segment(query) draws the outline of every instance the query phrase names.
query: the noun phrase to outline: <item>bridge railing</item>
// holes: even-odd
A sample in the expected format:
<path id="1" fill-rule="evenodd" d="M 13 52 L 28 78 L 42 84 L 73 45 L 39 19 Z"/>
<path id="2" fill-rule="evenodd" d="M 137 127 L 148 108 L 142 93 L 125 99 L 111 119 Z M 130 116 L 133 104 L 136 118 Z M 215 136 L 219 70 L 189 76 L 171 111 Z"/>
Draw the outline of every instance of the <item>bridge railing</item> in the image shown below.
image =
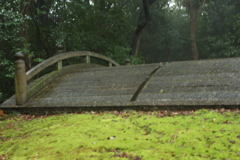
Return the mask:
<path id="1" fill-rule="evenodd" d="M 18 105 L 22 105 L 25 103 L 34 95 L 41 89 L 58 76 L 68 72 L 70 70 L 80 66 L 76 66 L 72 67 L 71 66 L 63 67 L 62 62 L 64 60 L 75 57 L 86 57 L 86 63 L 90 63 L 91 61 L 91 57 L 92 57 L 107 61 L 109 67 L 116 66 L 120 66 L 119 64 L 110 58 L 103 55 L 92 52 L 86 51 L 76 51 L 74 52 L 67 52 L 58 54 L 48 59 L 37 65 L 28 71 L 26 73 L 25 66 L 24 55 L 21 53 L 17 53 L 15 56 L 17 60 L 15 62 L 15 84 L 16 100 L 16 104 Z M 29 85 L 27 85 L 30 80 L 39 73 L 48 67 L 53 65 L 56 65 L 57 70 L 55 70 L 48 74 L 37 79 L 33 84 Z"/>

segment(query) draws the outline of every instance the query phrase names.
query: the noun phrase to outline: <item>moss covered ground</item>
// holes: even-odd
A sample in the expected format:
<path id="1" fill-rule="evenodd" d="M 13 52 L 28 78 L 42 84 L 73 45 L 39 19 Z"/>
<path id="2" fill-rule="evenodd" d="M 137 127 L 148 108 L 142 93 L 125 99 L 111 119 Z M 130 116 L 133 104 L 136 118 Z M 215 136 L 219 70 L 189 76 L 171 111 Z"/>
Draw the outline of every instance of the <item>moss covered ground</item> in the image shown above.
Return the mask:
<path id="1" fill-rule="evenodd" d="M 90 112 L 79 114 L 67 114 L 48 116 L 21 115 L 9 117 L 7 116 L 1 118 L 0 125 L 0 159 L 21 160 L 35 159 L 50 160 L 83 160 L 94 159 L 98 160 L 119 159 L 146 160 L 169 160 L 174 159 L 186 160 L 210 159 L 225 160 L 235 160 L 240 159 L 240 114 L 239 110 L 232 111 L 223 109 L 216 111 L 206 109 L 192 112 L 169 112 L 165 111 L 145 112 L 134 112 L 136 111 L 122 112 L 115 111 L 111 112 Z"/>

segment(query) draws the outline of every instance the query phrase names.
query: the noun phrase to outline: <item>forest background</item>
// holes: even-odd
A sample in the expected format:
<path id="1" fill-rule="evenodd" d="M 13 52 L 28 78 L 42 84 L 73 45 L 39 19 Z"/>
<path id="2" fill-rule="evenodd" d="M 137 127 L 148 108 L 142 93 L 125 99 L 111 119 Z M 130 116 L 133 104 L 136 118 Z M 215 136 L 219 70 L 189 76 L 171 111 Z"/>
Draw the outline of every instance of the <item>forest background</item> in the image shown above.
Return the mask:
<path id="1" fill-rule="evenodd" d="M 121 64 L 124 64 L 126 58 L 130 58 L 132 64 L 163 62 L 168 61 L 176 61 L 231 57 L 240 56 L 240 0 L 11 0 L 1 0 L 0 6 L 0 104 L 14 93 L 14 57 L 15 53 L 20 51 L 24 53 L 28 70 L 35 65 L 56 54 L 58 45 L 63 45 L 65 51 L 81 51 L 86 50 L 102 54 L 110 57 Z"/>

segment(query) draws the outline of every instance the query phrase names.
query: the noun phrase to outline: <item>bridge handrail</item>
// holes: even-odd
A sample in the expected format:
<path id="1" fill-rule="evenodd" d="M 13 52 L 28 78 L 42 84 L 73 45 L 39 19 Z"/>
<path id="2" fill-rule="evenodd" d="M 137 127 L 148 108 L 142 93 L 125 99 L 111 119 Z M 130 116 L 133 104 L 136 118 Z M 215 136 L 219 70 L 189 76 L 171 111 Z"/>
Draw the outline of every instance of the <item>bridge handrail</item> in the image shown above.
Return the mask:
<path id="1" fill-rule="evenodd" d="M 60 53 L 48 59 L 37 65 L 28 71 L 26 73 L 25 69 L 25 65 L 24 56 L 21 52 L 16 53 L 15 58 L 16 56 L 15 67 L 15 82 L 16 104 L 18 105 L 22 105 L 25 103 L 35 94 L 55 77 L 64 73 L 67 67 L 62 68 L 62 60 L 63 60 L 74 57 L 79 57 L 86 56 L 86 63 L 90 63 L 90 57 L 93 57 L 107 61 L 109 63 L 109 67 L 116 66 L 120 66 L 119 64 L 110 58 L 100 54 L 92 52 L 86 51 L 77 51 L 73 52 L 70 52 Z M 52 65 L 55 65 L 57 62 L 57 72 L 51 72 L 54 74 L 47 74 L 50 76 L 45 76 L 45 80 L 41 79 L 30 89 L 28 89 L 27 84 L 27 82 L 40 72 L 46 68 Z M 73 65 L 69 65 L 70 67 Z"/>
<path id="2" fill-rule="evenodd" d="M 79 57 L 86 56 L 86 63 L 90 63 L 90 57 L 94 57 L 97 58 L 102 59 L 109 62 L 109 65 L 111 68 L 112 64 L 116 66 L 121 66 L 118 63 L 110 58 L 100 54 L 88 51 L 75 51 L 73 52 L 67 52 L 59 54 L 56 55 L 48 59 L 37 65 L 28 71 L 27 71 L 26 75 L 27 77 L 27 81 L 28 81 L 32 78 L 37 74 L 46 68 L 56 63 L 60 62 L 60 64 L 58 66 L 58 70 L 62 68 L 62 64 L 61 66 L 62 60 L 63 60 L 74 57 Z"/>

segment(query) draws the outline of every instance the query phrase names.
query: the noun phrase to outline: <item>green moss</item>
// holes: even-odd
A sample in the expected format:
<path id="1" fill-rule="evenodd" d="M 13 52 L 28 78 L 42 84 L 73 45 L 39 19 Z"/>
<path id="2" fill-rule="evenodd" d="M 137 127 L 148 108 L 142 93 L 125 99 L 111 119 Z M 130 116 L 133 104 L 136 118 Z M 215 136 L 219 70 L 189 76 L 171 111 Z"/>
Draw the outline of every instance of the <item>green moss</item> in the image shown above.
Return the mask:
<path id="1" fill-rule="evenodd" d="M 130 112 L 118 115 L 107 113 L 100 115 L 86 114 L 54 116 L 42 119 L 38 118 L 31 121 L 26 121 L 20 118 L 14 118 L 5 120 L 0 122 L 2 140 L 1 141 L 0 155 L 7 155 L 11 160 L 32 159 L 36 158 L 41 159 L 84 159 L 121 159 L 125 157 L 127 159 L 138 156 L 145 160 L 164 159 L 229 159 L 239 159 L 239 145 L 240 141 L 238 137 L 239 133 L 240 115 L 234 112 L 221 114 L 213 111 L 201 110 L 190 116 L 160 117 L 155 114 L 150 115 L 136 112 Z"/>

